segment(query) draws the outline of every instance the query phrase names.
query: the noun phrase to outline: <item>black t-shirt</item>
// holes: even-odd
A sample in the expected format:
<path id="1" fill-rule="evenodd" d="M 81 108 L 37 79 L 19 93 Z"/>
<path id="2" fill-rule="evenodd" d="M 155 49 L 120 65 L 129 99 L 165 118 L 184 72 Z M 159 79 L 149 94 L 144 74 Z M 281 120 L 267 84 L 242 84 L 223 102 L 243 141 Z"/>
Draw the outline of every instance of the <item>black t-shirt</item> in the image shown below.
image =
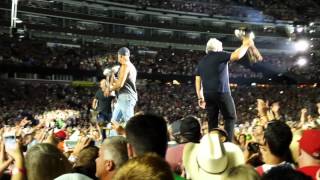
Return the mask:
<path id="1" fill-rule="evenodd" d="M 204 93 L 214 93 L 218 92 L 223 93 L 229 93 L 230 91 L 229 82 L 228 61 L 229 61 L 231 57 L 231 53 L 222 51 L 220 52 L 210 52 L 200 60 L 196 71 L 196 75 L 201 77 Z"/>
<path id="2" fill-rule="evenodd" d="M 105 114 L 108 114 L 112 112 L 111 109 L 111 105 L 112 101 L 114 98 L 114 96 L 111 96 L 105 97 L 102 90 L 100 89 L 96 92 L 95 97 L 98 101 L 97 107 L 97 111 Z"/>

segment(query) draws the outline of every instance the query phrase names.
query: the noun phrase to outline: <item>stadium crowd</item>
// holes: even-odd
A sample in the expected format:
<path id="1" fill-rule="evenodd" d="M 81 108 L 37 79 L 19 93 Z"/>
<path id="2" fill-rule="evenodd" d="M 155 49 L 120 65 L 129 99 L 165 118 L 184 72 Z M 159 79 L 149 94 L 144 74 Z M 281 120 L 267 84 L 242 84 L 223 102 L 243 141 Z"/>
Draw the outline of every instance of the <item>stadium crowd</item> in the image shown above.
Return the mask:
<path id="1" fill-rule="evenodd" d="M 315 8 L 320 6 L 316 1 L 310 0 L 305 1 L 302 3 L 298 0 L 289 1 L 289 0 L 280 2 L 276 1 L 272 1 L 260 0 L 256 1 L 240 0 L 234 1 L 230 0 L 226 1 L 217 0 L 195 1 L 167 0 L 158 1 L 152 0 L 140 0 L 136 1 L 132 0 L 127 1 L 123 0 L 117 0 L 112 2 L 135 5 L 139 8 L 157 8 L 180 11 L 207 14 L 211 16 L 220 16 L 246 19 L 250 21 L 259 21 L 263 20 L 270 21 L 278 19 L 279 20 L 314 20 L 318 19 L 318 13 Z M 54 10 L 61 10 L 61 7 L 58 2 L 54 2 L 54 3 L 30 0 L 21 2 L 21 4 L 27 6 L 43 8 L 50 8 Z M 80 13 L 87 13 L 86 8 L 80 7 L 74 7 L 66 2 L 65 11 Z M 301 14 L 302 10 L 307 16 Z M 100 13 L 102 15 L 108 13 Z"/>
<path id="2" fill-rule="evenodd" d="M 250 19 L 258 19 L 271 20 L 275 19 L 286 20 L 306 20 L 307 17 L 300 15 L 301 10 L 307 10 L 310 14 L 311 17 L 316 17 L 316 14 L 311 14 L 316 11 L 314 7 L 320 6 L 316 2 L 311 0 L 305 1 L 301 5 L 301 1 L 297 0 L 291 1 L 283 1 L 280 3 L 277 1 L 268 1 L 264 0 L 254 1 L 243 0 L 233 1 L 222 1 L 218 0 L 212 1 L 191 1 L 169 0 L 162 1 L 144 0 L 139 1 L 121 1 L 124 3 L 129 4 L 133 4 L 144 7 L 151 7 L 167 9 L 189 12 L 202 13 L 212 15 L 231 16 L 238 17 L 242 17 Z M 263 11 L 259 11 L 252 9 L 246 13 L 244 10 L 244 5 L 254 8 L 260 9 Z"/>
<path id="3" fill-rule="evenodd" d="M 320 122 L 320 108 L 319 89 L 308 87 L 301 88 L 280 86 L 258 87 L 236 87 L 232 88 L 238 114 L 238 120 L 235 132 L 236 138 L 233 143 L 224 142 L 226 134 L 223 130 L 214 131 L 208 134 L 206 127 L 206 114 L 197 107 L 193 85 L 187 84 L 151 82 L 138 86 L 139 100 L 136 109 L 137 115 L 130 120 L 126 127 L 128 141 L 139 156 L 125 163 L 128 159 L 125 139 L 121 137 L 108 138 L 102 143 L 102 128 L 91 116 L 90 106 L 95 88 L 73 87 L 69 85 L 45 84 L 19 84 L 3 81 L 1 85 L 1 132 L 4 136 L 1 143 L 1 164 L 0 171 L 4 178 L 9 178 L 7 166 L 12 173 L 12 178 L 43 179 L 54 179 L 61 175 L 68 177 L 75 176 L 82 178 L 101 179 L 105 176 L 122 179 L 129 176 L 133 178 L 147 167 L 155 168 L 150 172 L 142 172 L 147 174 L 154 175 L 159 179 L 172 179 L 172 171 L 177 179 L 179 175 L 193 179 L 206 179 L 212 177 L 208 174 L 193 171 L 193 157 L 200 147 L 205 146 L 209 148 L 206 143 L 223 143 L 227 155 L 234 153 L 238 158 L 234 159 L 234 171 L 238 171 L 238 177 L 253 176 L 257 179 L 261 179 L 250 166 L 244 166 L 245 162 L 257 168 L 257 172 L 261 175 L 268 171 L 262 178 L 269 179 L 273 176 L 278 177 L 290 174 L 293 176 L 309 178 L 294 170 L 294 166 L 301 172 L 311 172 L 300 168 L 306 164 L 300 156 L 308 156 L 311 152 L 311 157 L 315 158 L 315 163 L 319 152 L 319 130 L 306 130 L 304 135 L 301 130 L 317 128 Z M 6 136 L 15 130 L 15 139 L 21 138 L 21 149 L 14 147 L 8 147 Z M 132 137 L 142 138 L 147 133 L 152 140 L 141 140 L 143 144 L 148 143 L 145 148 L 140 149 L 139 140 Z M 291 143 L 292 157 L 290 161 L 283 157 Z M 167 126 L 171 137 L 166 157 L 167 140 L 166 136 Z M 112 162 L 110 168 L 103 169 L 102 163 Z M 222 176 L 237 176 L 228 168 L 228 173 Z M 285 169 L 276 169 L 268 170 L 276 164 Z M 160 115 L 161 117 L 145 114 L 149 112 Z M 304 144 L 296 142 L 302 136 Z M 216 133 L 220 134 L 220 140 L 215 140 Z M 203 152 L 207 157 L 201 157 L 206 159 L 211 155 Z M 304 150 L 299 156 L 299 147 Z M 273 171 L 282 171 L 287 173 L 277 172 L 272 176 Z M 41 166 L 33 166 L 41 161 Z M 315 177 L 314 169 L 310 175 Z M 159 155 L 151 154 L 145 152 L 153 152 Z M 118 173 L 114 172 L 121 166 Z M 161 168 L 155 165 L 161 163 Z M 115 147 L 107 152 L 110 147 Z M 262 136 L 266 139 L 262 142 Z M 200 142 L 201 135 L 200 131 L 203 136 Z M 14 162 L 14 166 L 9 165 Z M 160 139 L 164 137 L 165 141 Z"/>
<path id="4" fill-rule="evenodd" d="M 42 67 L 58 69 L 70 69 L 92 71 L 102 71 L 105 67 L 115 63 L 115 59 L 114 52 L 120 47 L 117 45 L 111 45 L 107 46 L 96 44 L 95 45 L 87 44 L 80 47 L 67 47 L 57 43 L 49 46 L 43 41 L 28 40 L 16 41 L 11 40 L 3 36 L 0 41 L 0 64 L 12 65 L 32 68 L 33 67 Z M 151 74 L 156 73 L 160 74 L 193 76 L 199 59 L 204 55 L 204 52 L 193 50 L 183 50 L 170 48 L 160 48 L 137 46 L 129 46 L 132 51 L 131 59 L 140 72 Z M 312 65 L 305 68 L 297 68 L 296 62 L 295 58 L 285 54 L 264 54 L 264 60 L 261 66 L 266 64 L 274 69 L 280 69 L 281 73 L 289 70 L 303 75 L 307 79 L 312 79 L 316 78 L 319 64 L 315 62 L 311 61 Z M 230 78 L 263 78 L 262 72 L 254 72 L 247 66 L 243 66 L 236 63 L 229 64 Z M 304 74 L 310 70 L 314 70 L 315 74 Z"/>
<path id="5" fill-rule="evenodd" d="M 320 91 L 318 84 L 290 85 L 260 84 L 254 83 L 250 86 L 231 85 L 231 91 L 234 98 L 237 114 L 237 119 L 233 134 L 228 134 L 224 129 L 223 117 L 219 117 L 219 128 L 208 129 L 208 119 L 205 111 L 198 106 L 198 100 L 193 82 L 149 80 L 138 80 L 137 85 L 138 99 L 135 109 L 135 115 L 125 124 L 123 136 L 113 136 L 111 123 L 99 121 L 99 112 L 94 107 L 98 87 L 82 84 L 78 85 L 64 82 L 13 80 L 6 79 L 0 82 L 0 179 L 23 180 L 63 180 L 67 179 L 88 180 L 96 179 L 107 180 L 181 180 L 185 179 L 196 180 L 216 179 L 233 180 L 273 180 L 284 179 L 301 180 L 320 180 Z M 52 69 L 72 71 L 79 70 L 94 72 L 102 72 L 104 68 L 116 64 L 118 45 L 103 46 L 86 44 L 82 46 L 59 43 L 50 43 L 24 39 L 14 41 L 1 35 L 0 44 L 0 66 Z M 122 1 L 117 2 L 137 5 L 142 8 L 153 7 L 213 15 L 232 16 L 260 19 L 264 13 L 255 10 L 244 13 L 238 3 L 266 9 L 265 13 L 271 12 L 279 19 L 305 18 L 299 15 L 303 3 L 297 0 L 279 2 L 261 0 L 257 1 L 245 0 L 234 1 L 208 0 L 191 1 L 169 0 L 156 1 L 152 0 Z M 131 56 L 124 54 L 131 59 L 139 72 L 151 74 L 193 76 L 200 57 L 204 56 L 204 51 L 184 50 L 169 48 L 155 48 L 139 46 L 127 46 L 132 50 Z M 306 79 L 320 78 L 318 64 L 301 70 L 293 68 L 295 62 L 294 58 L 281 55 L 265 55 L 263 60 L 276 68 L 281 68 L 301 74 L 308 72 Z M 254 72 L 236 63 L 229 65 L 231 78 L 263 78 L 262 73 Z M 311 7 L 318 7 L 315 1 L 307 0 L 303 2 Z M 59 4 L 58 2 L 49 1 L 44 3 Z M 227 141 L 229 137 L 234 137 L 231 142 Z M 122 54 L 118 52 L 121 64 Z"/>

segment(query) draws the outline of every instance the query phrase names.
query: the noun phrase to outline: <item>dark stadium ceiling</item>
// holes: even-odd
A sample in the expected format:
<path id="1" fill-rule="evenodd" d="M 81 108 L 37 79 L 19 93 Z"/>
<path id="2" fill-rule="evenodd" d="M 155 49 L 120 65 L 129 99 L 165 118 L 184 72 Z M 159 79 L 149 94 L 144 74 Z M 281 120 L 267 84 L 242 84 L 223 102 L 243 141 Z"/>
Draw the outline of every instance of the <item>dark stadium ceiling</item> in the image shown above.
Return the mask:
<path id="1" fill-rule="evenodd" d="M 19 10 L 22 20 L 27 22 L 29 19 L 33 25 L 42 26 L 53 25 L 58 22 L 55 26 L 62 27 L 59 22 L 71 21 L 76 21 L 75 25 L 82 30 L 95 27 L 106 26 L 111 24 L 122 25 L 125 31 L 136 33 L 144 33 L 144 31 L 154 31 L 154 33 L 173 35 L 177 31 L 178 31 L 190 38 L 195 38 L 205 36 L 204 40 L 209 36 L 219 38 L 225 41 L 235 42 L 233 30 L 243 25 L 255 30 L 257 37 L 256 42 L 264 45 L 274 41 L 283 42 L 291 35 L 290 28 L 294 30 L 295 26 L 308 26 L 309 22 L 299 21 L 280 21 L 276 20 L 270 21 L 266 15 L 267 19 L 258 20 L 248 18 L 246 20 L 237 19 L 237 17 L 229 17 L 209 16 L 208 14 L 189 12 L 175 11 L 152 7 L 141 9 L 140 5 L 120 3 L 125 1 L 111 1 L 99 0 L 91 1 L 69 0 L 57 0 L 53 1 L 43 0 L 30 0 L 28 1 L 19 1 L 20 5 Z M 305 27 L 307 37 L 317 39 L 319 36 L 319 23 L 315 21 L 313 27 Z M 236 9 L 245 10 L 250 13 L 256 13 L 260 11 L 248 6 L 235 6 Z M 111 19 L 101 18 L 101 16 L 109 13 L 114 15 L 122 17 L 113 21 Z M 6 7 L 1 5 L 0 10 L 4 10 L 10 12 L 10 0 L 4 0 L 8 3 Z M 147 23 L 144 25 L 138 20 L 142 18 L 151 19 L 151 22 L 155 21 L 156 23 Z M 77 13 L 81 11 L 84 7 L 88 9 L 91 14 L 86 15 Z M 203 25 L 209 25 L 207 29 L 202 29 L 198 26 Z M 173 22 L 178 23 L 180 26 L 172 26 Z M 279 47 L 271 45 L 269 46 L 277 50 Z M 63 1 L 63 11 L 58 12 L 61 7 Z M 315 31 L 312 36 L 307 33 Z M 129 18 L 131 21 L 126 21 L 125 18 Z M 28 2 L 27 7 L 23 2 Z M 198 44 L 204 43 L 201 40 Z M 189 2 L 187 1 L 180 1 L 181 2 Z M 167 22 L 171 25 L 166 25 Z M 278 3 L 276 0 L 274 4 Z M 174 2 L 180 2 L 177 0 Z"/>

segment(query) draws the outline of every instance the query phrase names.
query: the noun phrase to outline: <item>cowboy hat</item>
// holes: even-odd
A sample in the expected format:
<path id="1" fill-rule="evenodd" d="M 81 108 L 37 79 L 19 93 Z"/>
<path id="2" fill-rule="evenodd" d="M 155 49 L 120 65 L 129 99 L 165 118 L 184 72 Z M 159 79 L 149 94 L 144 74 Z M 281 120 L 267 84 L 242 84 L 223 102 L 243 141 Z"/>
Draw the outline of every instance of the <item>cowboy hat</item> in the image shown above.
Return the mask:
<path id="1" fill-rule="evenodd" d="M 187 175 L 189 179 L 195 180 L 218 179 L 222 179 L 227 172 L 227 170 L 231 168 L 244 163 L 244 157 L 240 147 L 234 144 L 229 142 L 221 143 L 219 139 L 219 134 L 216 130 L 206 135 L 201 139 L 200 143 L 189 143 L 185 145 L 183 153 L 183 164 L 186 170 Z"/>

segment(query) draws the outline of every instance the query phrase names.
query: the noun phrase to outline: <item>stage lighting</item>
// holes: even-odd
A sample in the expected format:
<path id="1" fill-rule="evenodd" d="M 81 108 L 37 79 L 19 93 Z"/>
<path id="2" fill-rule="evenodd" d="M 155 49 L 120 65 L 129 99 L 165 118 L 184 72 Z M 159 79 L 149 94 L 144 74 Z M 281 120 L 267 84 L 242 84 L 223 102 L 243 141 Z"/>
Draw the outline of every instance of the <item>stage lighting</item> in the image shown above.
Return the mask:
<path id="1" fill-rule="evenodd" d="M 15 18 L 15 22 L 18 24 L 22 23 L 23 21 L 21 19 L 17 18 Z"/>
<path id="2" fill-rule="evenodd" d="M 296 42 L 295 45 L 295 49 L 298 51 L 306 51 L 309 47 L 309 43 L 305 40 L 300 40 Z"/>
<path id="3" fill-rule="evenodd" d="M 309 33 L 311 34 L 317 32 L 314 30 L 310 30 Z"/>
<path id="4" fill-rule="evenodd" d="M 301 67 L 301 66 L 305 66 L 307 64 L 307 60 L 305 58 L 301 57 L 302 58 L 299 58 L 296 62 L 297 65 Z"/>
<path id="5" fill-rule="evenodd" d="M 300 33 L 304 31 L 304 28 L 302 27 L 297 27 L 296 30 L 299 34 Z"/>
<path id="6" fill-rule="evenodd" d="M 309 26 L 313 26 L 314 24 L 314 22 L 310 22 L 309 25 Z"/>

